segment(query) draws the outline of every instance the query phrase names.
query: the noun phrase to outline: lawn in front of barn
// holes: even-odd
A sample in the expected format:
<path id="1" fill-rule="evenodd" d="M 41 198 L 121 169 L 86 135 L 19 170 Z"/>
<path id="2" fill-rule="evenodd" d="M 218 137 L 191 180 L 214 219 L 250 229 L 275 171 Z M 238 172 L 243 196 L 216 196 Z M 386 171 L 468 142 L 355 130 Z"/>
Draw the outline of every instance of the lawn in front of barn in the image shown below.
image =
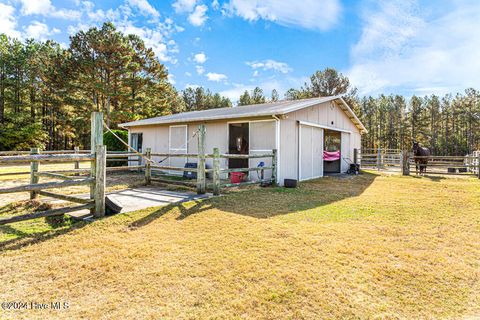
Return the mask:
<path id="1" fill-rule="evenodd" d="M 329 177 L 303 183 L 296 189 L 272 188 L 251 188 L 207 200 L 153 208 L 107 218 L 90 223 L 78 222 L 35 234 L 25 232 L 14 237 L 0 237 L 0 261 L 1 301 L 68 302 L 68 310 L 1 310 L 1 318 L 114 318 L 129 319 L 152 318 L 247 318 L 251 319 L 308 318 L 466 318 L 480 316 L 480 181 L 474 178 L 410 177 L 365 173 L 358 176 Z M 4 235 L 15 232 L 16 224 L 0 227 Z"/>

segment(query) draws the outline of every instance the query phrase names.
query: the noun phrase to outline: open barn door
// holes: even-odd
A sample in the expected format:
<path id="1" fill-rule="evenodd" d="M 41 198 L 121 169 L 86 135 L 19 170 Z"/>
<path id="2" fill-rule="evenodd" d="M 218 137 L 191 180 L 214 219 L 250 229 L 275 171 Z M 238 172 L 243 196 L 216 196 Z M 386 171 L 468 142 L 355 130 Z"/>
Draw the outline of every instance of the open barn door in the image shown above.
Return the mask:
<path id="1" fill-rule="evenodd" d="M 299 180 L 307 180 L 317 178 L 323 176 L 323 129 L 316 127 L 303 124 L 299 124 L 299 160 L 298 164 Z"/>
<path id="2" fill-rule="evenodd" d="M 352 150 L 351 145 L 351 134 L 346 132 L 342 132 L 341 135 L 341 171 L 342 173 L 347 172 L 349 168 L 349 164 L 353 162 Z"/>

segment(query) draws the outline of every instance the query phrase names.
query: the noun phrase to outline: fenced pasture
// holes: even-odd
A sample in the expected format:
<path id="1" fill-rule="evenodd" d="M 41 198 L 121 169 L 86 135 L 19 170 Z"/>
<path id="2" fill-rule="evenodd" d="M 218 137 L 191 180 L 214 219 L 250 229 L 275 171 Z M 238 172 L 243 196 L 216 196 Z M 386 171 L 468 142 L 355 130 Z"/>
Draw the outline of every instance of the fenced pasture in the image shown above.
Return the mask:
<path id="1" fill-rule="evenodd" d="M 411 152 L 405 151 L 401 151 L 397 149 L 385 149 L 380 148 L 376 149 L 363 149 L 358 152 L 358 157 L 361 168 L 368 169 L 392 171 L 400 172 L 405 175 L 416 174 L 417 168 L 417 164 L 415 160 L 427 160 L 426 170 L 426 174 L 441 175 L 468 176 L 475 176 L 480 178 L 479 170 L 480 158 L 480 151 L 474 151 L 472 154 L 463 156 L 414 156 Z"/>

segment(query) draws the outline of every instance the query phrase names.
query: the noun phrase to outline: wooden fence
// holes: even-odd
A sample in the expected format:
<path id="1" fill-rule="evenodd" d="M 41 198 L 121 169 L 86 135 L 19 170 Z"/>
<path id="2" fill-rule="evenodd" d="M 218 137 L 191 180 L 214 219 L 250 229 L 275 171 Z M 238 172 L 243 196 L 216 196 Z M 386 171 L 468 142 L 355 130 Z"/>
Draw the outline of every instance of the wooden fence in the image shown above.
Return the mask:
<path id="1" fill-rule="evenodd" d="M 198 142 L 198 154 L 152 153 L 148 147 L 145 153 L 116 151 L 107 152 L 106 148 L 103 143 L 102 113 L 92 113 L 92 138 L 91 143 L 93 152 L 89 150 L 80 150 L 40 151 L 35 148 L 28 152 L 22 151 L 0 152 L 0 165 L 9 166 L 30 163 L 30 171 L 6 173 L 16 175 L 26 173 L 30 174 L 30 184 L 5 188 L 0 188 L 0 194 L 18 192 L 30 192 L 30 199 L 37 199 L 39 195 L 63 200 L 80 204 L 74 206 L 0 219 L 0 225 L 20 221 L 42 217 L 55 216 L 89 208 L 94 217 L 105 216 L 105 193 L 106 173 L 110 171 L 131 170 L 145 171 L 145 181 L 147 185 L 153 182 L 185 186 L 195 188 L 198 194 L 206 193 L 207 189 L 212 190 L 214 195 L 220 194 L 222 188 L 227 188 L 255 184 L 275 184 L 277 176 L 277 153 L 275 149 L 271 153 L 255 154 L 221 154 L 218 148 L 213 148 L 212 154 L 205 154 L 205 125 L 199 125 Z M 271 166 L 250 167 L 230 169 L 221 167 L 221 159 L 260 159 L 271 158 Z M 197 158 L 197 168 L 189 168 L 164 165 L 160 162 L 155 162 L 151 157 L 159 157 L 172 158 L 176 157 Z M 65 194 L 55 193 L 46 190 L 84 185 L 90 186 L 90 197 L 86 199 Z M 260 172 L 259 179 L 234 183 L 222 178 L 234 172 L 241 172 L 245 173 Z M 74 163 L 73 169 L 41 171 L 41 163 L 66 163 Z M 178 172 L 196 172 L 196 181 L 171 179 L 171 171 Z M 128 162 L 129 166 L 113 167 L 106 167 L 108 161 L 123 161 Z M 62 180 L 57 182 L 40 183 L 41 177 Z M 90 162 L 90 168 L 80 168 L 80 162 Z M 212 168 L 206 168 L 207 159 L 212 159 Z M 264 171 L 271 171 L 270 178 L 265 178 Z M 138 165 L 130 165 L 130 161 L 137 161 Z M 209 174 L 212 176 L 211 180 L 206 179 Z M 83 172 L 88 174 L 80 176 Z"/>
<path id="2" fill-rule="evenodd" d="M 88 154 L 76 152 L 70 153 L 63 153 L 53 152 L 40 154 L 38 148 L 31 149 L 30 154 L 4 155 L 0 156 L 0 165 L 16 165 L 28 162 L 30 163 L 30 183 L 12 187 L 0 188 L 0 194 L 20 192 L 30 192 L 30 199 L 37 199 L 39 195 L 60 199 L 79 204 L 79 205 L 49 210 L 5 218 L 0 219 L 0 225 L 26 220 L 43 217 L 56 216 L 81 210 L 89 209 L 91 214 L 95 217 L 101 217 L 105 215 L 105 198 L 106 154 L 106 148 L 103 144 L 102 113 L 92 113 L 92 140 L 91 144 L 94 151 Z M 91 163 L 90 168 L 85 170 L 89 170 L 89 175 L 85 177 L 71 176 L 65 175 L 66 171 L 75 173 L 84 172 L 84 170 L 76 168 L 59 172 L 46 171 L 41 171 L 41 163 L 47 163 L 72 162 L 76 165 L 82 161 L 87 161 Z M 86 185 L 90 186 L 90 198 L 86 199 L 69 195 L 51 192 L 46 190 Z M 40 183 L 41 177 L 46 177 L 61 180 L 57 182 L 52 182 Z"/>
<path id="3" fill-rule="evenodd" d="M 208 188 L 216 195 L 220 194 L 222 188 L 236 187 L 244 185 L 276 183 L 277 173 L 277 152 L 273 149 L 271 153 L 242 155 L 240 154 L 220 154 L 218 147 L 213 149 L 213 153 L 209 154 L 205 154 L 205 126 L 200 124 L 198 134 L 198 153 L 194 154 L 190 153 L 152 153 L 150 148 L 147 148 L 145 155 L 145 180 L 147 185 L 152 182 L 195 188 L 198 194 L 204 194 Z M 252 159 L 255 158 L 272 158 L 272 165 L 268 167 L 253 167 L 233 169 L 226 168 L 222 168 L 220 164 L 220 159 Z M 263 172 L 271 170 L 271 178 L 246 181 L 238 183 L 227 182 L 221 179 L 222 174 L 227 176 L 233 172 Z M 173 158 L 179 157 L 197 159 L 197 168 L 190 168 L 164 165 L 151 161 L 152 157 Z M 172 171 L 196 173 L 196 181 L 180 180 L 167 177 Z M 212 159 L 212 168 L 206 168 L 206 159 Z M 164 175 L 162 178 L 151 174 L 153 173 L 160 173 Z M 207 178 L 210 173 L 212 177 L 210 184 Z"/>
<path id="4" fill-rule="evenodd" d="M 472 155 L 460 156 L 415 156 L 410 152 L 391 149 L 382 149 L 364 149 L 358 152 L 359 162 L 362 168 L 369 168 L 379 170 L 396 170 L 406 175 L 417 170 L 417 165 L 415 160 L 427 160 L 426 170 L 426 174 L 464 175 L 475 175 L 480 178 L 479 170 L 480 158 L 480 151 L 473 152 Z"/>
<path id="5" fill-rule="evenodd" d="M 387 149 L 380 148 L 376 149 L 362 149 L 358 151 L 358 157 L 361 168 L 373 168 L 378 170 L 387 169 L 394 169 L 396 168 L 400 169 L 402 163 L 400 150 L 396 149 Z"/>

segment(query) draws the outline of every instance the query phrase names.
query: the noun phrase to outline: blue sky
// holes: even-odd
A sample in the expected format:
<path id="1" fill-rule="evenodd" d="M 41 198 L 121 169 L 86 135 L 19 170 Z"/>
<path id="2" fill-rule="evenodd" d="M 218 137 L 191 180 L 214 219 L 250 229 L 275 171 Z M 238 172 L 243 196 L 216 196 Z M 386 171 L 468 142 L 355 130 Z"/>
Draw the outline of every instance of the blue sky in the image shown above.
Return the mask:
<path id="1" fill-rule="evenodd" d="M 408 95 L 456 93 L 468 87 L 480 88 L 480 3 L 476 0 L 438 0 L 434 1 L 406 0 L 381 1 L 377 0 L 304 0 L 300 1 L 262 0 L 179 0 L 172 1 L 128 0 L 94 1 L 70 0 L 0 0 L 0 32 L 23 39 L 32 37 L 41 40 L 51 38 L 67 46 L 69 34 L 111 20 L 122 31 L 139 35 L 154 49 L 158 57 L 169 69 L 171 82 L 180 90 L 188 86 L 202 86 L 222 93 L 235 101 L 242 92 L 261 86 L 268 96 L 274 87 L 282 94 L 291 87 L 299 88 L 313 71 L 333 67 L 347 75 L 362 94 L 396 93 Z"/>

